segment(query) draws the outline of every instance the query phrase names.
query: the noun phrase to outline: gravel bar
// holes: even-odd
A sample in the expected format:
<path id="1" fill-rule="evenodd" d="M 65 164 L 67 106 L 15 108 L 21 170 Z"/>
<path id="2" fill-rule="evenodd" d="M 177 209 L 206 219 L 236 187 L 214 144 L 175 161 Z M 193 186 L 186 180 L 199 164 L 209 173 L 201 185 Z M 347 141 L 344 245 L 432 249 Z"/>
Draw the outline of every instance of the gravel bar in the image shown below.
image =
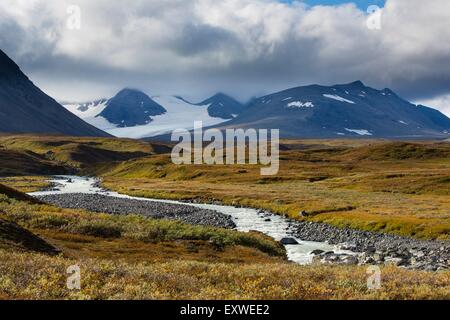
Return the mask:
<path id="1" fill-rule="evenodd" d="M 116 215 L 127 215 L 134 214 L 156 219 L 162 219 L 177 220 L 194 225 L 201 225 L 232 229 L 236 227 L 235 223 L 233 222 L 232 217 L 213 210 L 202 209 L 187 205 L 173 204 L 151 201 L 121 198 L 97 194 L 85 194 L 77 193 L 75 194 L 64 194 L 37 196 L 36 198 L 46 203 L 64 208 L 75 209 L 83 209 L 94 212 L 111 214 Z"/>
<path id="2" fill-rule="evenodd" d="M 448 270 L 450 267 L 450 243 L 442 241 L 428 241 L 399 236 L 383 233 L 378 233 L 345 228 L 339 228 L 325 224 L 310 222 L 293 222 L 296 230 L 293 235 L 302 240 L 315 241 L 321 242 L 325 241 L 330 244 L 339 245 L 341 249 L 362 253 L 359 257 L 359 261 L 351 259 L 347 256 L 323 252 L 317 252 L 317 260 L 324 262 L 334 262 L 341 260 L 346 264 L 353 262 L 361 264 L 392 264 L 412 269 L 427 270 L 427 271 Z"/>

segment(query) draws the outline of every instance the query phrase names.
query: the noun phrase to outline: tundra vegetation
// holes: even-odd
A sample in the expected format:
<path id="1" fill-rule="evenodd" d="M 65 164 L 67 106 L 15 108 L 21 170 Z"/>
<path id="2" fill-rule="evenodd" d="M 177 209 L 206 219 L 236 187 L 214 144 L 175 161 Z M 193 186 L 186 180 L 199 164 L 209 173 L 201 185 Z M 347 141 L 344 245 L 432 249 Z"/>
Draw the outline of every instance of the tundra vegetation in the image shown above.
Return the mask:
<path id="1" fill-rule="evenodd" d="M 287 262 L 283 247 L 268 237 L 255 232 L 247 234 L 229 230 L 189 225 L 174 221 L 146 219 L 137 215 L 115 216 L 72 209 L 63 209 L 40 203 L 22 193 L 50 187 L 46 181 L 48 175 L 66 173 L 88 174 L 102 176 L 104 186 L 130 195 L 224 203 L 261 208 L 294 218 L 428 239 L 450 240 L 450 144 L 443 142 L 395 142 L 354 140 L 313 141 L 281 141 L 280 173 L 274 177 L 260 177 L 260 166 L 241 166 L 173 165 L 170 159 L 170 145 L 150 143 L 125 139 L 15 136 L 2 136 L 0 143 L 0 299 L 364 299 L 450 299 L 450 271 L 432 272 L 411 271 L 395 267 L 382 267 L 382 286 L 380 290 L 368 290 L 366 267 L 353 266 L 297 265 Z M 66 289 L 67 267 L 78 263 L 82 271 L 82 286 L 80 291 Z M 300 210 L 307 213 L 305 217 L 299 217 Z"/>

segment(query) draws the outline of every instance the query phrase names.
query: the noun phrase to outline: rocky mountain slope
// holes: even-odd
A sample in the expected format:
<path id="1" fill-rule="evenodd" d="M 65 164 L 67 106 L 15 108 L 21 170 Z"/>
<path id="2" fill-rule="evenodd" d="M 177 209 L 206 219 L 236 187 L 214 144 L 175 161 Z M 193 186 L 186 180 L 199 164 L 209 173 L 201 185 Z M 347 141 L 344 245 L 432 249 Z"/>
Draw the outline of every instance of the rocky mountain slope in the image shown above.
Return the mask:
<path id="1" fill-rule="evenodd" d="M 151 117 L 165 114 L 167 110 L 157 103 L 144 93 L 133 89 L 123 89 L 114 97 L 107 102 L 105 108 L 96 117 L 102 117 L 111 123 L 116 125 L 119 127 L 130 127 L 147 124 L 153 121 Z"/>
<path id="2" fill-rule="evenodd" d="M 448 136 L 450 129 L 450 119 L 437 110 L 423 106 L 417 106 L 401 98 L 390 89 L 378 90 L 365 86 L 361 81 L 328 87 L 315 85 L 294 88 L 262 97 L 251 102 L 239 116 L 219 128 L 257 128 L 280 129 L 281 137 L 326 138 L 349 137 L 414 138 L 440 138 Z"/>

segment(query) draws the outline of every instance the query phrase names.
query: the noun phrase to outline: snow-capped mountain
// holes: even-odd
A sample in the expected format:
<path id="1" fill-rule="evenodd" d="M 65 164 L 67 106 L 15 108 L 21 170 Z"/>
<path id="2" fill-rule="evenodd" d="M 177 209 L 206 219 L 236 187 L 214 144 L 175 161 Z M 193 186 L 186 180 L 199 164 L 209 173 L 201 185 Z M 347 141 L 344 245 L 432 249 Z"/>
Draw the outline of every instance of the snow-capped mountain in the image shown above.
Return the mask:
<path id="1" fill-rule="evenodd" d="M 349 84 L 337 85 L 330 87 L 315 85 L 294 88 L 262 97 L 252 101 L 239 116 L 218 128 L 255 128 L 280 129 L 281 137 L 310 138 L 365 137 L 410 138 L 446 137 L 450 131 L 450 119 L 435 109 L 422 106 L 416 106 L 401 98 L 390 89 L 378 90 L 365 86 L 360 80 Z"/>
<path id="2" fill-rule="evenodd" d="M 162 115 L 166 113 L 166 109 L 157 103 L 144 93 L 140 91 L 132 89 L 123 89 L 112 98 L 106 102 L 106 107 L 97 116 L 102 117 L 110 123 L 122 128 L 145 125 L 153 121 L 152 117 Z"/>
<path id="3" fill-rule="evenodd" d="M 180 128 L 192 129 L 195 121 L 202 121 L 205 127 L 215 127 L 221 129 L 232 128 L 279 129 L 282 137 L 307 138 L 371 137 L 392 138 L 437 138 L 448 137 L 450 130 L 450 119 L 438 111 L 421 105 L 417 106 L 401 98 L 389 89 L 378 90 L 365 86 L 360 80 L 352 83 L 327 87 L 315 85 L 294 88 L 255 99 L 245 107 L 226 95 L 218 94 L 200 103 L 192 103 L 178 96 L 154 96 L 145 98 L 150 106 L 160 106 L 151 110 L 142 109 L 141 99 L 134 99 L 130 106 L 125 103 L 113 106 L 117 112 L 110 114 L 111 100 L 101 100 L 90 103 L 65 106 L 71 111 L 89 123 L 117 137 L 143 138 L 161 136 Z M 141 92 L 139 98 L 143 97 Z"/>
<path id="4" fill-rule="evenodd" d="M 223 94 L 218 94 L 200 103 L 192 103 L 178 96 L 169 96 L 163 95 L 150 97 L 137 90 L 124 89 L 111 99 L 104 99 L 78 104 L 64 104 L 67 109 L 87 122 L 115 136 L 121 137 L 138 138 L 151 137 L 169 133 L 176 129 L 193 129 L 194 121 L 202 121 L 204 126 L 211 126 L 219 124 L 233 118 L 242 110 L 243 106 L 233 99 Z"/>

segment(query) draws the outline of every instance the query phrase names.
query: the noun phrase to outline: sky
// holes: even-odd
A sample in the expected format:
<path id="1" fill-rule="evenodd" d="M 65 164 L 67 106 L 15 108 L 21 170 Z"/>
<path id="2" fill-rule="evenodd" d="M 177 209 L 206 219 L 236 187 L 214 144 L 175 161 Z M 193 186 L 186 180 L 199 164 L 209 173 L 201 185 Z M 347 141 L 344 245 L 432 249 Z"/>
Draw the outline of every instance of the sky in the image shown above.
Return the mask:
<path id="1" fill-rule="evenodd" d="M 227 93 L 244 102 L 250 98 L 301 85 L 315 84 L 330 85 L 361 80 L 367 85 L 380 89 L 388 87 L 410 101 L 427 104 L 450 115 L 450 0 L 371 0 L 367 1 L 321 0 L 290 1 L 284 0 L 135 0 L 121 1 L 99 0 L 1 0 L 0 5 L 0 48 L 16 61 L 36 85 L 60 101 L 81 102 L 103 97 L 109 98 L 124 87 L 138 88 L 151 95 L 167 94 L 180 95 L 188 99 L 200 101 L 217 92 Z M 381 9 L 376 11 L 367 11 L 370 5 L 376 5 Z"/>

